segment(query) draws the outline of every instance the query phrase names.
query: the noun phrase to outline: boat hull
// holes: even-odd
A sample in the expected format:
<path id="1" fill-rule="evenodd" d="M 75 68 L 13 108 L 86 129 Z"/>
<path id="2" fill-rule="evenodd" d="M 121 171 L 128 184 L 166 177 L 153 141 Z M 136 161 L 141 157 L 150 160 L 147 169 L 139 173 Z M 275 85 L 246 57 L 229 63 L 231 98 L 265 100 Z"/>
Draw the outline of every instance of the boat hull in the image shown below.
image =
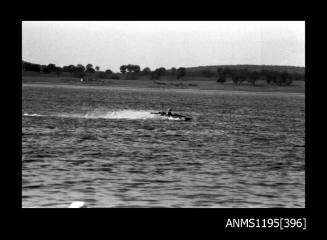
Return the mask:
<path id="1" fill-rule="evenodd" d="M 163 112 L 160 112 L 156 113 L 151 113 L 153 114 L 157 114 L 161 116 L 162 117 L 166 118 L 170 120 L 188 121 L 191 121 L 192 119 L 192 118 L 177 114 L 167 115 L 167 114 Z"/>

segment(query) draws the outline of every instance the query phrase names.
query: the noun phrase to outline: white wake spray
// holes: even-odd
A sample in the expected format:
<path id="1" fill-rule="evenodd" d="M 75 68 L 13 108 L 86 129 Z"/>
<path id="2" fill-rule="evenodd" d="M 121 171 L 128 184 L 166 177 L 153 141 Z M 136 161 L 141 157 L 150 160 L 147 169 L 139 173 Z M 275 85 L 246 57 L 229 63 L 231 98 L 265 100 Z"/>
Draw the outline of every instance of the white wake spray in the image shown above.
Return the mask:
<path id="1" fill-rule="evenodd" d="M 82 118 L 95 119 L 153 119 L 159 117 L 154 114 L 153 113 L 152 115 L 150 111 L 140 110 L 127 110 L 107 111 L 102 111 L 97 110 L 89 112 L 88 112 L 84 114 L 61 114 L 60 117 Z"/>
<path id="2" fill-rule="evenodd" d="M 90 112 L 84 115 L 83 117 L 88 118 L 95 118 L 114 119 L 152 119 L 156 117 L 157 116 L 153 114 L 152 115 L 150 111 L 138 110 L 119 110 L 117 111 L 101 112 L 93 111 L 95 112 Z"/>
<path id="3" fill-rule="evenodd" d="M 39 114 L 35 114 L 23 113 L 23 116 L 33 117 L 42 116 L 47 116 L 45 115 Z"/>
<path id="4" fill-rule="evenodd" d="M 136 119 L 134 120 L 141 119 L 154 119 L 175 120 L 179 120 L 175 118 L 171 118 L 163 117 L 158 114 L 153 114 L 150 112 L 155 112 L 157 111 L 143 110 L 133 110 L 127 109 L 129 110 L 104 111 L 106 110 L 96 110 L 85 113 L 67 114 L 69 113 L 61 114 L 54 114 L 48 115 L 34 114 L 24 113 L 23 116 L 35 117 L 38 116 L 50 116 L 54 117 L 71 118 L 76 118 L 97 119 Z"/>

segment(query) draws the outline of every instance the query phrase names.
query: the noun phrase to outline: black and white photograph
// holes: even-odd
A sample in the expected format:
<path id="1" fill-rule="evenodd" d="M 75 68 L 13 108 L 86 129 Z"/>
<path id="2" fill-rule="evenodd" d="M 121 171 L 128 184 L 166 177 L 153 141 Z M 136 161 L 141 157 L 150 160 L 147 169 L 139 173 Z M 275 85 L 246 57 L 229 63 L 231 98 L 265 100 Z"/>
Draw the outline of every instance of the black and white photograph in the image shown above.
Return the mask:
<path id="1" fill-rule="evenodd" d="M 302 208 L 306 207 L 305 190 L 305 21 L 127 21 L 21 21 L 22 33 L 22 114 L 21 120 L 22 140 L 22 208 Z"/>

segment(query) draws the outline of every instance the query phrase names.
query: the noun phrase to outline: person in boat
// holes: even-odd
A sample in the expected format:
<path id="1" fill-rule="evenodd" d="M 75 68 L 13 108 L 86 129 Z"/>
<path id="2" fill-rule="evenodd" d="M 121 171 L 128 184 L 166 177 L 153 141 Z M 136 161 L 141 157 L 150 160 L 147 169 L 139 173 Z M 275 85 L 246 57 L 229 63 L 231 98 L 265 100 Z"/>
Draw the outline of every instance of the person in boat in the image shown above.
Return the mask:
<path id="1" fill-rule="evenodd" d="M 166 114 L 168 115 L 166 116 L 172 116 L 171 110 L 172 111 L 170 108 L 168 109 Z"/>
<path id="2" fill-rule="evenodd" d="M 172 111 L 170 108 L 166 110 L 168 111 L 166 112 L 164 111 L 156 113 L 156 114 L 160 114 L 162 116 L 172 116 L 171 110 Z"/>

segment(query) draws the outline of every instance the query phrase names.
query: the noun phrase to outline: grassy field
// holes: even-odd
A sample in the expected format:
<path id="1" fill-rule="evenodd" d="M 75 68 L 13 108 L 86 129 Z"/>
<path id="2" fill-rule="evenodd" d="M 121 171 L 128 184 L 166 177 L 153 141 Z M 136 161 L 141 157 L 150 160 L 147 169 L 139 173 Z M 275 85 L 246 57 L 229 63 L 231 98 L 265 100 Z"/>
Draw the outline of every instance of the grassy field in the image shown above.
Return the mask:
<path id="1" fill-rule="evenodd" d="M 233 82 L 229 81 L 223 84 L 217 83 L 215 78 L 196 78 L 186 77 L 181 80 L 163 78 L 159 80 L 140 79 L 136 80 L 129 80 L 97 79 L 96 81 L 80 82 L 80 79 L 67 76 L 62 76 L 58 77 L 52 76 L 22 76 L 22 83 L 32 83 L 55 84 L 85 85 L 96 86 L 128 87 L 153 88 L 176 89 L 188 89 L 211 90 L 240 91 L 267 92 L 280 92 L 301 93 L 305 92 L 305 81 L 294 81 L 291 86 L 285 86 L 267 85 L 265 81 L 257 81 L 255 86 L 250 85 L 247 83 L 240 85 L 235 85 Z"/>

